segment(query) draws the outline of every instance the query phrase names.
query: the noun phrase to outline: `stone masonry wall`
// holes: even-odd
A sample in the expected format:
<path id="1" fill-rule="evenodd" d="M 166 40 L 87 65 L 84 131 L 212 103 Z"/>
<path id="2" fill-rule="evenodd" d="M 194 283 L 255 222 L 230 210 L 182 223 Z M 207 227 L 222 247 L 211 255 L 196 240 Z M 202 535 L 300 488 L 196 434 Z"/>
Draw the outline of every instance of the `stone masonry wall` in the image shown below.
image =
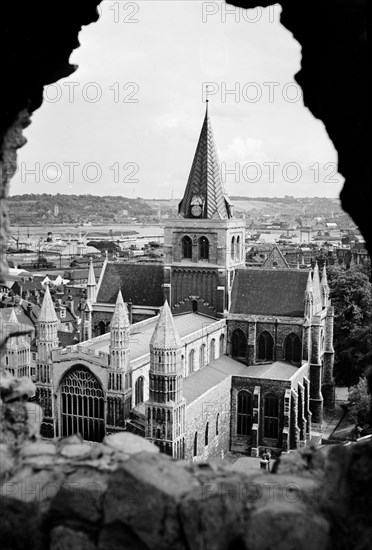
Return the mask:
<path id="1" fill-rule="evenodd" d="M 185 457 L 186 460 L 193 460 L 194 437 L 196 432 L 198 433 L 198 443 L 197 447 L 198 451 L 196 459 L 197 462 L 209 460 L 209 459 L 221 457 L 221 451 L 224 455 L 229 451 L 230 441 L 230 399 L 231 377 L 229 376 L 223 381 L 200 398 L 192 402 L 186 409 Z M 205 430 L 208 421 L 208 446 L 205 445 Z M 218 416 L 218 434 L 216 434 L 216 428 L 217 414 Z"/>
<path id="2" fill-rule="evenodd" d="M 254 550 L 344 550 L 369 548 L 371 533 L 371 492 L 364 490 L 372 484 L 371 468 L 372 446 L 370 442 L 330 447 L 325 451 L 308 448 L 281 457 L 272 474 L 253 467 L 243 458 L 234 463 L 218 460 L 207 463 L 191 464 L 184 461 L 177 461 L 158 453 L 158 449 L 143 438 L 127 433 L 120 433 L 106 437 L 102 445 L 83 442 L 79 436 L 53 441 L 41 440 L 37 432 L 42 418 L 40 408 L 24 401 L 25 385 L 7 377 L 2 386 L 0 447 L 1 455 L 0 520 L 0 538 L 3 550 L 58 550 L 70 548 L 77 550 L 111 550 L 127 548 L 134 550 L 227 550 L 231 549 Z"/>

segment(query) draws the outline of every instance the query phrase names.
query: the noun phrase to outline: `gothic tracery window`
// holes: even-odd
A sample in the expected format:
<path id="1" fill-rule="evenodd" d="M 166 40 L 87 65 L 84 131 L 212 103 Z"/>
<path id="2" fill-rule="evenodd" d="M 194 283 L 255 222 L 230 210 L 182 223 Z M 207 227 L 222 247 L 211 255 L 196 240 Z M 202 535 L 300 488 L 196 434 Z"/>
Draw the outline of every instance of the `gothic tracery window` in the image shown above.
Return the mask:
<path id="1" fill-rule="evenodd" d="M 264 437 L 273 439 L 277 439 L 279 434 L 279 400 L 277 396 L 273 394 L 267 394 L 264 398 Z"/>
<path id="2" fill-rule="evenodd" d="M 290 333 L 286 338 L 284 342 L 284 357 L 285 361 L 288 361 L 293 363 L 297 363 L 301 362 L 302 347 L 301 340 L 298 335 L 294 334 L 295 333 Z"/>
<path id="3" fill-rule="evenodd" d="M 258 336 L 257 348 L 257 359 L 260 361 L 269 361 L 273 360 L 273 356 L 274 342 L 273 338 L 269 332 L 264 331 Z"/>
<path id="4" fill-rule="evenodd" d="M 244 390 L 243 390 L 238 393 L 237 398 L 237 435 L 246 436 L 250 435 L 251 431 L 252 421 L 252 398 L 250 393 Z"/>

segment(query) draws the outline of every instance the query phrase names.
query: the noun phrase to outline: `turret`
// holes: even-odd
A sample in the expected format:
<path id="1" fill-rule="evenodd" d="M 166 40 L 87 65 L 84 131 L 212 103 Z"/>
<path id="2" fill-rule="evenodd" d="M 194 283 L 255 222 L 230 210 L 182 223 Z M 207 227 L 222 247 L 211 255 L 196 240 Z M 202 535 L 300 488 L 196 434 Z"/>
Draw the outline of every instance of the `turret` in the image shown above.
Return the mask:
<path id="1" fill-rule="evenodd" d="M 321 288 L 322 306 L 324 310 L 327 306 L 328 304 L 329 294 L 329 288 L 327 278 L 326 267 L 324 263 L 322 274 L 321 283 Z"/>
<path id="2" fill-rule="evenodd" d="M 119 290 L 116 301 L 115 308 L 110 327 L 110 346 L 111 368 L 124 369 L 128 366 L 129 358 L 129 347 L 130 327 L 128 310 L 126 304 L 124 303 L 121 291 Z"/>
<path id="3" fill-rule="evenodd" d="M 93 262 L 91 259 L 89 266 L 88 278 L 87 285 L 87 299 L 90 303 L 94 303 L 96 300 L 96 282 L 93 264 Z"/>
<path id="4" fill-rule="evenodd" d="M 312 282 L 311 271 L 309 271 L 306 288 L 305 293 L 305 316 L 309 318 L 311 318 L 313 310 L 313 286 Z"/>
<path id="5" fill-rule="evenodd" d="M 124 429 L 126 421 L 129 417 L 132 406 L 132 374 L 130 362 L 130 349 L 129 345 L 130 335 L 130 326 L 127 305 L 124 303 L 121 291 L 118 292 L 115 308 L 110 327 L 110 343 L 109 347 L 110 359 L 110 365 L 108 371 L 109 382 L 108 385 L 107 408 L 107 425 L 110 430 Z"/>
<path id="6" fill-rule="evenodd" d="M 319 270 L 318 264 L 316 261 L 315 266 L 313 272 L 313 303 L 314 307 L 313 310 L 314 314 L 316 314 L 320 312 L 322 308 L 322 300 L 320 283 Z"/>
<path id="7" fill-rule="evenodd" d="M 57 348 L 59 344 L 58 333 L 58 319 L 50 293 L 48 284 L 45 286 L 45 292 L 39 316 L 37 321 L 38 329 L 37 343 L 38 353 L 38 362 L 49 362 L 51 350 Z"/>
<path id="8" fill-rule="evenodd" d="M 166 300 L 160 315 L 150 343 L 150 367 L 149 384 L 150 396 L 145 405 L 145 418 L 146 426 L 145 431 L 146 437 L 157 445 L 161 451 L 175 458 L 184 458 L 185 408 L 186 404 L 183 395 L 183 379 L 181 357 L 183 345 L 175 326 L 173 316 Z"/>

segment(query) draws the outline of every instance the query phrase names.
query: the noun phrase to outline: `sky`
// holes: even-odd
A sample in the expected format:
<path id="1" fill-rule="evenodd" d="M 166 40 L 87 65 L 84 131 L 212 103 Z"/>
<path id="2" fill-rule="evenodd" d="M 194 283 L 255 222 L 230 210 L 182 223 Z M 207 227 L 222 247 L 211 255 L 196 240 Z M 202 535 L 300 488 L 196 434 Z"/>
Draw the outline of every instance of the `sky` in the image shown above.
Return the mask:
<path id="1" fill-rule="evenodd" d="M 279 22 L 280 5 L 245 11 L 219 1 L 183 0 L 141 0 L 134 2 L 104 0 L 99 8 L 100 17 L 97 23 L 84 27 L 79 36 L 81 46 L 72 53 L 69 62 L 79 67 L 71 76 L 45 88 L 43 105 L 32 115 L 32 124 L 23 132 L 29 143 L 18 152 L 18 170 L 12 181 L 11 194 L 38 193 L 113 195 L 162 199 L 182 198 L 205 113 L 205 90 L 208 89 L 209 111 L 220 162 L 223 185 L 229 195 L 257 196 L 314 196 L 337 197 L 344 180 L 337 172 L 337 154 L 322 122 L 316 119 L 303 104 L 301 90 L 294 81 L 294 75 L 301 67 L 301 46 Z"/>

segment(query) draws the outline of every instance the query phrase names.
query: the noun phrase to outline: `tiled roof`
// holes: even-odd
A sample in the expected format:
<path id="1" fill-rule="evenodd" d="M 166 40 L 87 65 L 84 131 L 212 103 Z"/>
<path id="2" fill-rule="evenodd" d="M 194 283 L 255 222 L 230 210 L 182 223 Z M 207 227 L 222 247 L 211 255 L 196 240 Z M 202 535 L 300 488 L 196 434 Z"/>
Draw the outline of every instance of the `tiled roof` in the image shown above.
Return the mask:
<path id="1" fill-rule="evenodd" d="M 11 316 L 16 315 L 17 321 L 20 325 L 25 325 L 25 328 L 31 328 L 35 331 L 35 325 L 25 313 L 19 305 L 14 307 L 8 307 L 0 309 L 0 326 L 2 327 L 9 323 L 12 323 Z"/>
<path id="2" fill-rule="evenodd" d="M 288 316 L 303 317 L 304 313 L 304 305 L 305 293 L 308 275 L 307 270 L 292 270 L 286 269 L 282 270 L 246 269 L 239 269 L 236 273 L 233 285 L 230 313 L 235 314 Z"/>
<path id="3" fill-rule="evenodd" d="M 164 302 L 163 285 L 164 278 L 163 265 L 126 263 L 122 264 L 112 263 L 108 263 L 105 270 L 96 302 L 111 303 L 115 303 L 118 291 L 121 290 L 125 302 L 131 302 L 136 305 L 155 306 L 162 306 Z"/>
<path id="4" fill-rule="evenodd" d="M 204 202 L 202 218 L 220 218 L 224 219 L 231 218 L 230 200 L 224 191 L 220 176 L 219 163 L 210 120 L 208 114 L 208 110 L 206 113 L 191 169 L 183 199 L 179 204 L 179 211 L 185 218 L 190 217 L 190 207 L 192 199 L 195 195 L 203 198 Z"/>
<path id="5" fill-rule="evenodd" d="M 232 375 L 242 376 L 246 374 L 248 370 L 247 366 L 227 356 L 222 355 L 207 366 L 203 367 L 196 372 L 184 379 L 183 388 L 183 394 L 186 400 L 187 404 L 189 404 L 209 390 L 219 384 L 224 380 Z"/>
<path id="6" fill-rule="evenodd" d="M 268 268 L 289 268 L 289 265 L 278 246 L 275 244 L 272 250 L 264 262 L 263 261 L 262 267 L 263 269 Z"/>

